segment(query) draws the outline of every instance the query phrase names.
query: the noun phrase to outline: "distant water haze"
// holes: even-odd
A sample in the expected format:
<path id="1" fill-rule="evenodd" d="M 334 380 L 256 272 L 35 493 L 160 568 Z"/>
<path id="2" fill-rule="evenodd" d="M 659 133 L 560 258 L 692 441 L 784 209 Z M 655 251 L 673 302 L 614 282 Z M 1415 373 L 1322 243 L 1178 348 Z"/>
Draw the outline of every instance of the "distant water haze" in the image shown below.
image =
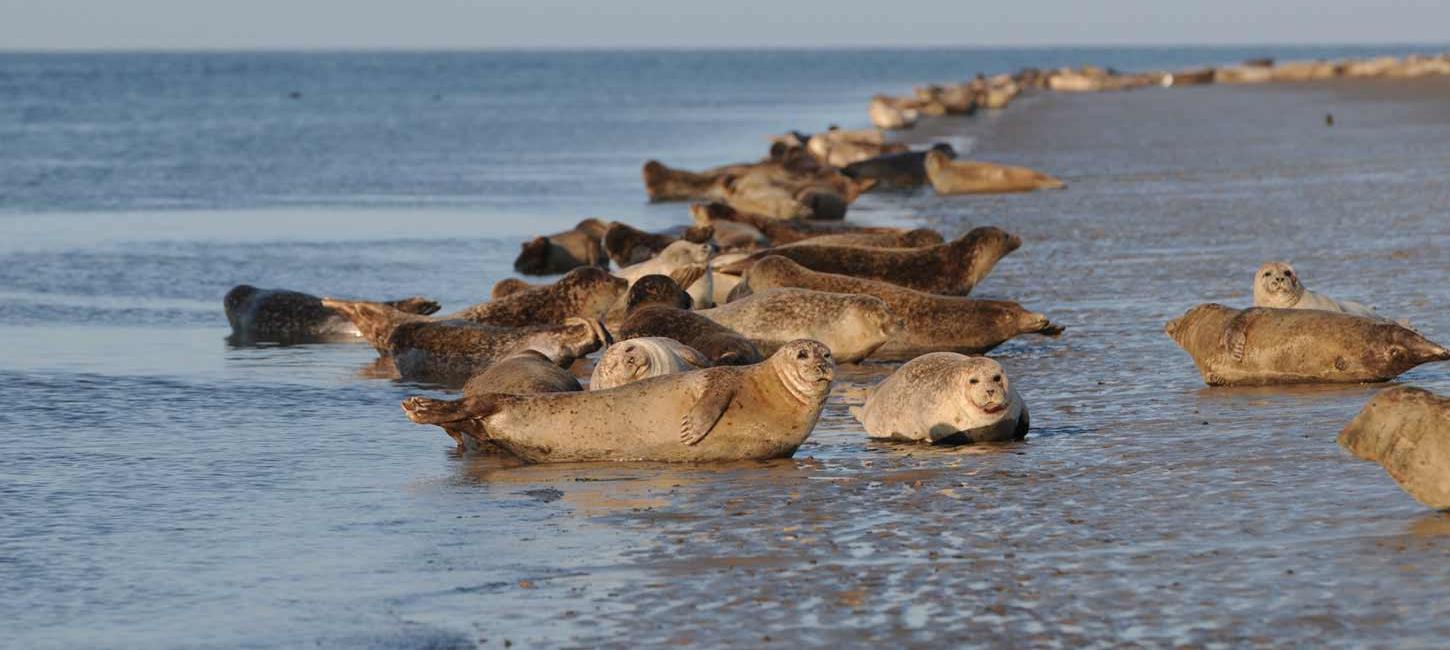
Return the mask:
<path id="1" fill-rule="evenodd" d="M 214 0 L 0 0 L 0 49 L 172 49 L 445 48 L 696 47 L 947 46 L 1210 44 L 1399 43 L 1446 42 L 1443 26 L 1450 23 L 1450 4 L 1434 0 L 1392 0 L 1373 4 L 1348 0 L 1189 0 L 1185 1 L 1111 0 L 1089 3 L 1065 0 L 962 3 L 945 0 L 798 0 L 765 4 L 647 0 L 608 2 L 449 0 L 386 1 L 382 0 L 255 0 L 243 3 Z"/>

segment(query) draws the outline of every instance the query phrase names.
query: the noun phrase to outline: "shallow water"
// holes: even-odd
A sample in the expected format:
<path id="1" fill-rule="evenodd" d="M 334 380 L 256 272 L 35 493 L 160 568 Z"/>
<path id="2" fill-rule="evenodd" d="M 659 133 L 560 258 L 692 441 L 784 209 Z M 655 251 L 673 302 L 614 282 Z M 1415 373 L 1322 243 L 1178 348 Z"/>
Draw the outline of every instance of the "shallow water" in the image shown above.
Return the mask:
<path id="1" fill-rule="evenodd" d="M 853 221 L 932 224 L 951 235 L 977 225 L 998 224 L 1026 240 L 978 289 L 980 296 L 1016 299 L 1069 327 L 1061 338 L 1021 337 L 994 351 L 1032 408 L 1034 431 L 1022 444 L 936 449 L 869 443 L 845 410 L 845 394 L 891 371 L 878 363 L 844 368 L 818 430 L 793 460 L 712 467 L 637 465 L 523 467 L 453 454 L 441 431 L 408 423 L 397 401 L 427 390 L 375 377 L 365 344 L 228 347 L 219 297 L 236 282 L 369 297 L 429 294 L 450 308 L 478 300 L 506 271 L 521 238 L 594 213 L 655 227 L 687 221 L 684 205 L 642 205 L 639 159 L 673 152 L 684 165 L 753 157 L 759 136 L 785 126 L 760 113 L 722 130 L 755 129 L 724 144 L 680 140 L 702 124 L 673 123 L 670 140 L 609 153 L 607 162 L 535 169 L 559 195 L 531 184 L 430 193 L 405 176 L 361 200 L 290 154 L 255 180 L 264 192 L 191 169 L 137 188 L 127 169 L 81 193 L 5 185 L 8 212 L 0 213 L 0 428 L 8 448 L 0 463 L 0 645 L 19 647 L 461 647 L 646 645 L 983 645 L 1080 647 L 1297 645 L 1439 647 L 1450 630 L 1450 520 L 1404 496 L 1378 467 L 1341 453 L 1333 436 L 1380 386 L 1209 389 L 1160 327 L 1199 301 L 1248 304 L 1251 273 L 1265 259 L 1291 259 L 1312 289 L 1372 304 L 1443 342 L 1450 339 L 1450 102 L 1450 81 L 1424 80 L 1268 87 L 1207 87 L 1080 96 L 1036 95 L 995 116 L 938 122 L 908 135 L 970 141 L 975 156 L 1037 167 L 1065 178 L 1068 190 L 1006 197 L 937 198 L 928 192 L 870 194 L 851 210 Z M 869 89 L 853 81 L 805 116 L 859 123 Z M 1402 382 L 1450 392 L 1450 365 L 1407 372 Z M 302 174 L 325 190 L 315 201 L 283 189 L 273 175 Z M 574 132 L 544 149 L 609 151 L 611 144 Z M 947 73 L 925 66 L 898 78 L 938 79 Z M 174 191 L 189 180 L 204 199 Z"/>

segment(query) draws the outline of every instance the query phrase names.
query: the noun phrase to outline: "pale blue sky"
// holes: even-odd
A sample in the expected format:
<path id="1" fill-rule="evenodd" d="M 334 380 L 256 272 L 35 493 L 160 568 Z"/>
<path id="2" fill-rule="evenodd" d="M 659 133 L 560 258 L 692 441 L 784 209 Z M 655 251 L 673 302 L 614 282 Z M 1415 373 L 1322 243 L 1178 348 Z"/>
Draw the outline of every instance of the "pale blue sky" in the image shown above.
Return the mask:
<path id="1" fill-rule="evenodd" d="M 835 46 L 1139 44 L 1440 43 L 1450 40 L 1450 0 L 1102 0 L 1003 0 L 999 2 L 936 0 L 779 0 L 768 2 L 741 0 L 628 0 L 606 3 L 545 0 L 0 0 L 0 49 L 305 48 L 413 48 Z"/>

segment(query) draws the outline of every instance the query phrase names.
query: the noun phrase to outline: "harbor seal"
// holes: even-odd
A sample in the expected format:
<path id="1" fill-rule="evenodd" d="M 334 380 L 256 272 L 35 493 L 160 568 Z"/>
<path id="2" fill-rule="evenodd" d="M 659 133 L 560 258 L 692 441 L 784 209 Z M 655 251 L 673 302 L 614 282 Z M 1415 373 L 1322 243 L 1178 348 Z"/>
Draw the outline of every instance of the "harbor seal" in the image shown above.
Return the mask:
<path id="1" fill-rule="evenodd" d="M 850 412 L 863 424 L 870 438 L 935 443 L 995 442 L 1025 438 L 1030 427 L 1028 409 L 997 361 L 984 357 L 973 357 L 947 352 L 938 352 L 920 356 L 906 363 L 869 391 L 864 405 L 851 407 Z"/>
<path id="2" fill-rule="evenodd" d="M 830 293 L 794 288 L 779 288 L 766 290 L 716 308 L 696 312 L 745 336 L 767 355 L 790 341 L 805 338 L 816 340 L 827 345 L 839 363 L 856 363 L 868 357 L 899 331 L 902 325 L 881 299 L 872 296 Z"/>
<path id="3" fill-rule="evenodd" d="M 756 363 L 765 358 L 748 338 L 690 309 L 693 300 L 672 280 L 666 276 L 652 275 L 640 279 L 630 290 L 627 301 L 627 314 L 617 330 L 620 341 L 644 337 L 663 337 L 672 339 L 701 352 L 715 365 L 742 365 Z"/>
<path id="4" fill-rule="evenodd" d="M 540 352 L 533 350 L 525 350 L 511 355 L 492 365 L 481 373 L 470 378 L 463 388 L 463 395 L 476 395 L 488 393 L 515 394 L 528 394 L 583 391 L 582 387 L 574 376 L 554 363 Z M 474 423 L 466 420 L 443 426 L 444 430 L 455 442 L 460 450 L 464 449 L 464 439 L 472 434 L 464 431 Z"/>
<path id="5" fill-rule="evenodd" d="M 565 272 L 580 266 L 595 266 L 608 269 L 608 259 L 600 243 L 606 226 L 599 219 L 586 219 L 577 224 L 574 229 L 546 236 L 537 237 L 522 244 L 520 253 L 514 263 L 515 270 L 526 275 L 546 275 Z"/>
<path id="6" fill-rule="evenodd" d="M 260 289 L 250 285 L 242 284 L 230 289 L 223 299 L 224 312 L 232 329 L 231 341 L 236 342 L 269 341 L 290 342 L 320 341 L 357 338 L 362 334 L 346 316 L 324 305 L 322 298 L 301 292 L 279 289 Z M 421 315 L 434 314 L 440 308 L 438 303 L 423 297 L 411 297 L 384 303 L 401 311 Z"/>
<path id="7" fill-rule="evenodd" d="M 645 276 L 654 274 L 676 276 L 685 269 L 693 267 L 702 267 L 702 272 L 697 279 L 685 285 L 697 308 L 712 305 L 714 298 L 713 276 L 710 259 L 713 254 L 713 247 L 708 243 L 699 243 L 681 240 L 670 244 L 655 257 L 646 261 L 620 269 L 617 274 L 632 283 Z"/>
<path id="8" fill-rule="evenodd" d="M 499 446 L 527 462 L 651 461 L 668 462 L 713 462 L 790 457 L 812 432 L 830 391 L 835 369 L 829 348 L 819 342 L 805 340 L 789 343 L 763 363 L 740 367 L 719 367 L 655 377 L 607 390 L 523 396 L 484 394 L 448 401 L 413 396 L 401 404 L 408 417 L 418 424 L 448 425 L 470 420 L 469 434 L 482 429 L 481 441 Z"/>
<path id="9" fill-rule="evenodd" d="M 1024 167 L 976 161 L 954 161 L 940 152 L 931 151 L 926 154 L 924 164 L 928 180 L 938 195 L 1023 192 L 1044 189 L 1060 189 L 1066 187 L 1065 183 L 1055 177 Z"/>
<path id="10" fill-rule="evenodd" d="M 1244 386 L 1301 383 L 1360 383 L 1386 381 L 1425 362 L 1450 360 L 1450 351 L 1412 330 L 1387 321 L 1334 312 L 1254 307 L 1243 311 L 1214 303 L 1196 306 L 1165 326 L 1165 332 L 1193 358 L 1205 383 L 1211 386 Z"/>
<path id="11" fill-rule="evenodd" d="M 672 339 L 661 337 L 642 337 L 622 341 L 606 349 L 597 362 L 590 379 L 589 390 L 603 390 L 650 377 L 705 368 L 713 365 L 702 353 Z"/>
<path id="12" fill-rule="evenodd" d="M 771 255 L 758 262 L 746 272 L 731 299 L 742 298 L 750 293 L 774 288 L 791 287 L 836 293 L 869 295 L 882 299 L 892 314 L 904 322 L 901 330 L 871 356 L 880 359 L 909 359 L 921 354 L 940 351 L 974 354 L 985 352 L 1018 335 L 1032 333 L 1054 336 L 1063 332 L 1064 328 L 1051 322 L 1045 315 L 1027 310 L 1016 302 L 935 295 L 883 282 L 812 271 L 784 257 Z"/>
<path id="13" fill-rule="evenodd" d="M 825 235 L 863 233 L 897 234 L 907 232 L 905 228 L 870 226 L 861 226 L 847 223 L 798 220 L 777 220 L 740 211 L 722 202 L 695 203 L 691 207 L 692 217 L 697 225 L 712 225 L 718 229 L 722 224 L 730 223 L 747 225 L 762 233 L 770 243 L 778 246 Z"/>
<path id="14" fill-rule="evenodd" d="M 603 245 L 611 260 L 621 268 L 651 259 L 671 244 L 682 239 L 696 243 L 710 242 L 714 234 L 708 226 L 687 228 L 680 237 L 663 234 L 646 232 L 617 221 L 611 223 L 603 238 Z"/>
<path id="15" fill-rule="evenodd" d="M 628 281 L 597 267 L 581 267 L 570 271 L 552 285 L 524 288 L 504 297 L 466 308 L 442 319 L 458 319 L 499 326 L 517 327 L 561 323 L 572 317 L 597 320 L 603 318 L 610 308 L 627 293 Z"/>
<path id="16" fill-rule="evenodd" d="M 1253 291 L 1255 307 L 1268 307 L 1288 309 L 1307 309 L 1346 313 L 1374 318 L 1379 318 L 1373 309 L 1359 303 L 1347 301 L 1338 301 L 1307 289 L 1302 283 L 1302 279 L 1287 262 L 1271 262 L 1261 265 L 1256 273 Z"/>
<path id="17" fill-rule="evenodd" d="M 547 286 L 546 284 L 535 284 L 516 278 L 506 278 L 495 283 L 490 292 L 490 300 L 496 300 L 525 290 Z"/>
<path id="18" fill-rule="evenodd" d="M 944 239 L 937 231 L 927 228 L 919 228 L 908 231 L 884 233 L 842 233 L 821 235 L 790 244 L 785 244 L 776 248 L 805 245 L 830 246 L 852 246 L 872 248 L 920 248 L 944 243 Z"/>
<path id="19" fill-rule="evenodd" d="M 905 188 L 919 187 L 927 183 L 925 164 L 926 151 L 910 151 L 885 154 L 847 165 L 842 169 L 843 173 L 853 178 L 862 179 L 870 178 L 877 181 L 879 187 Z M 957 155 L 952 146 L 946 143 L 939 143 L 932 146 L 928 151 L 938 151 L 950 159 L 955 159 Z"/>
<path id="20" fill-rule="evenodd" d="M 811 270 L 889 282 L 893 284 L 931 293 L 965 296 L 992 270 L 1000 259 L 1020 247 L 1021 238 L 994 227 L 979 227 L 951 242 L 933 246 L 908 249 L 880 249 L 849 246 L 802 245 L 770 249 L 756 253 L 744 259 L 718 268 L 724 273 L 741 274 L 756 262 L 770 255 L 784 256 Z"/>
<path id="21" fill-rule="evenodd" d="M 1338 444 L 1357 457 L 1379 463 L 1401 489 L 1425 505 L 1438 510 L 1450 510 L 1450 399 L 1413 386 L 1398 386 L 1378 392 L 1339 435 Z"/>

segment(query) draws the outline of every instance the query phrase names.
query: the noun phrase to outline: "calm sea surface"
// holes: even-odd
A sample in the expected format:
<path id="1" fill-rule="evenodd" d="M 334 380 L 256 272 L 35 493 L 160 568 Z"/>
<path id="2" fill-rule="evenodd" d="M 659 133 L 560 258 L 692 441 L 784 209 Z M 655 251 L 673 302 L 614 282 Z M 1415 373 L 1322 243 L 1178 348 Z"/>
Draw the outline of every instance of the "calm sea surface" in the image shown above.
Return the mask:
<path id="1" fill-rule="evenodd" d="M 1032 407 L 1035 430 L 1024 444 L 939 451 L 869 444 L 845 410 L 844 392 L 880 379 L 891 366 L 847 367 L 816 433 L 794 460 L 729 467 L 589 466 L 515 468 L 453 454 L 443 433 L 407 422 L 397 401 L 428 390 L 371 376 L 366 344 L 228 347 L 220 297 L 237 283 L 374 299 L 424 293 L 451 309 L 479 301 L 509 270 L 520 241 L 595 216 L 657 229 L 689 221 L 685 204 L 646 205 L 638 168 L 647 157 L 688 168 L 759 158 L 773 132 L 863 126 L 869 95 L 1024 67 L 1091 63 L 1131 70 L 1231 62 L 1255 55 L 1297 58 L 1412 52 L 1412 48 L 1329 48 L 257 54 L 0 54 L 0 527 L 0 647 L 120 648 L 594 646 L 615 644 L 1145 647 L 1270 645 L 1440 647 L 1450 635 L 1450 523 L 1402 494 L 1379 468 L 1338 451 L 1333 436 L 1379 386 L 1239 390 L 1205 389 L 1189 361 L 1161 332 L 1163 322 L 1202 301 L 1248 304 L 1251 272 L 1267 259 L 1292 259 L 1311 288 L 1374 305 L 1445 343 L 1450 331 L 1450 80 L 1342 82 L 1270 87 L 1203 87 L 1082 96 L 1034 95 L 997 114 L 939 120 L 904 136 L 911 142 L 948 138 L 978 158 L 1035 166 L 1067 180 L 1067 191 L 1007 197 L 939 198 L 926 191 L 869 194 L 850 209 L 853 222 L 933 225 L 949 236 L 992 223 L 1027 241 L 980 286 L 981 295 L 1018 300 L 1069 326 L 1062 338 L 1018 338 L 995 351 Z M 1412 370 L 1402 381 L 1450 393 L 1450 365 Z"/>

